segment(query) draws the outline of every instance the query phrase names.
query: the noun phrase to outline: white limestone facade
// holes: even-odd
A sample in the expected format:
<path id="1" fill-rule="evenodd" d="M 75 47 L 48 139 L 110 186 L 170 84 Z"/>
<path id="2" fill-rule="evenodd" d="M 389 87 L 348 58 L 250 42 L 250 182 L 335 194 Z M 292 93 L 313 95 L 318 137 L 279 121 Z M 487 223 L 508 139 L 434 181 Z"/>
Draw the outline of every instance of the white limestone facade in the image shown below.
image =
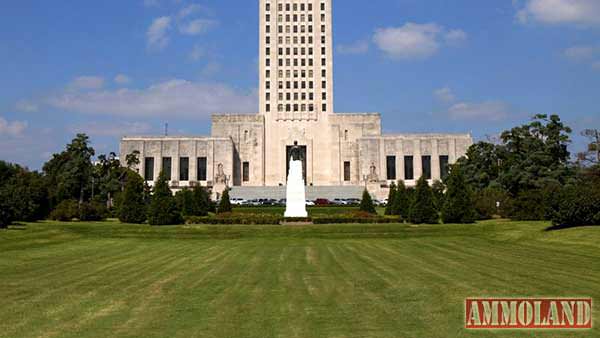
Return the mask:
<path id="1" fill-rule="evenodd" d="M 304 150 L 304 173 L 306 185 L 315 186 L 366 186 L 378 197 L 382 198 L 389 183 L 402 179 L 410 186 L 423 174 L 432 181 L 443 177 L 449 165 L 465 154 L 472 141 L 470 134 L 407 134 L 383 135 L 381 116 L 377 113 L 335 113 L 333 102 L 332 0 L 260 0 L 259 69 L 259 108 L 257 114 L 213 114 L 211 137 L 124 137 L 121 141 L 121 158 L 136 150 L 141 154 L 139 171 L 151 184 L 163 168 L 170 172 L 172 186 L 179 187 L 199 184 L 220 190 L 226 187 L 247 187 L 282 186 L 286 184 L 289 148 L 296 143 Z"/>

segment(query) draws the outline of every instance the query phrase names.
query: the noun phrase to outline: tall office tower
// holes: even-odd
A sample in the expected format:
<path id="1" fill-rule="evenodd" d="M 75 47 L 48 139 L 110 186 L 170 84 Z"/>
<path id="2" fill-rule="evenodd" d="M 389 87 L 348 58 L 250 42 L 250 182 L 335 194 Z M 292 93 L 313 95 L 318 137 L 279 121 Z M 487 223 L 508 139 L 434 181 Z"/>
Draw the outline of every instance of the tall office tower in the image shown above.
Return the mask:
<path id="1" fill-rule="evenodd" d="M 260 103 L 259 112 L 265 116 L 267 120 L 319 120 L 334 112 L 333 107 L 332 13 L 331 0 L 260 0 Z"/>

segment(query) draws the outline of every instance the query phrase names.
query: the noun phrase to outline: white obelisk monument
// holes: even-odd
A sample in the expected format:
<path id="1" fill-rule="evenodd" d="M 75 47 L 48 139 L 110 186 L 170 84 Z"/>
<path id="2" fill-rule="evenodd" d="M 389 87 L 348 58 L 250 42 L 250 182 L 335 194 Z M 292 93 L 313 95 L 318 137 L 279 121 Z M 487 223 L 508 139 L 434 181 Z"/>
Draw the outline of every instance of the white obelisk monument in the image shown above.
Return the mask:
<path id="1" fill-rule="evenodd" d="M 286 210 L 284 216 L 292 218 L 301 217 L 307 217 L 308 215 L 306 208 L 306 200 L 305 183 L 303 179 L 303 162 L 300 160 L 296 160 L 292 157 L 290 160 L 290 166 L 287 183 L 287 191 Z"/>

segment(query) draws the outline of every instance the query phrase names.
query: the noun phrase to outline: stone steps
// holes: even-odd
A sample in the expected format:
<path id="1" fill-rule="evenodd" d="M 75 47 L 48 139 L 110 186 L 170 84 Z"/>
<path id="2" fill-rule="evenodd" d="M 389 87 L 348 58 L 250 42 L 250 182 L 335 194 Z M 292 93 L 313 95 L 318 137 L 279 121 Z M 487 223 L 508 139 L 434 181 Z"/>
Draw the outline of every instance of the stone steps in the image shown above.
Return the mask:
<path id="1" fill-rule="evenodd" d="M 364 186 L 306 186 L 306 198 L 309 200 L 314 200 L 320 198 L 331 200 L 338 198 L 356 198 L 360 199 L 364 190 Z M 275 199 L 277 200 L 286 198 L 286 186 L 266 187 L 248 187 L 236 186 L 231 188 L 230 193 L 230 198 L 240 198 L 248 200 L 255 199 Z"/>

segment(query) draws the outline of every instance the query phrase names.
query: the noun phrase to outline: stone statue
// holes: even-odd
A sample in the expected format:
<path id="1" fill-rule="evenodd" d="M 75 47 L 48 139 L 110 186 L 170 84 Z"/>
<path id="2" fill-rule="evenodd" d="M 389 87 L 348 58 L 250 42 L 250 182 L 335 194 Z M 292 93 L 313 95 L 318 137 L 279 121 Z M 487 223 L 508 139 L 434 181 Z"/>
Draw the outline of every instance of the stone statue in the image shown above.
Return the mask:
<path id="1" fill-rule="evenodd" d="M 218 184 L 226 184 L 227 182 L 227 178 L 224 172 L 222 163 L 219 163 L 217 167 L 217 173 L 215 177 L 215 182 Z"/>
<path id="2" fill-rule="evenodd" d="M 286 191 L 286 209 L 284 217 L 289 218 L 302 218 L 308 216 L 306 209 L 306 192 L 305 183 L 303 177 L 303 171 L 302 154 L 296 142 L 290 153 L 289 171 L 288 175 Z"/>
<path id="3" fill-rule="evenodd" d="M 302 161 L 304 160 L 303 156 L 304 157 L 302 152 L 299 146 L 297 141 L 295 141 L 293 146 L 291 150 L 290 151 L 290 160 L 295 161 Z"/>
<path id="4" fill-rule="evenodd" d="M 372 163 L 370 167 L 370 171 L 368 175 L 367 176 L 367 181 L 371 183 L 380 181 L 377 173 L 377 169 L 375 165 L 375 163 Z"/>

